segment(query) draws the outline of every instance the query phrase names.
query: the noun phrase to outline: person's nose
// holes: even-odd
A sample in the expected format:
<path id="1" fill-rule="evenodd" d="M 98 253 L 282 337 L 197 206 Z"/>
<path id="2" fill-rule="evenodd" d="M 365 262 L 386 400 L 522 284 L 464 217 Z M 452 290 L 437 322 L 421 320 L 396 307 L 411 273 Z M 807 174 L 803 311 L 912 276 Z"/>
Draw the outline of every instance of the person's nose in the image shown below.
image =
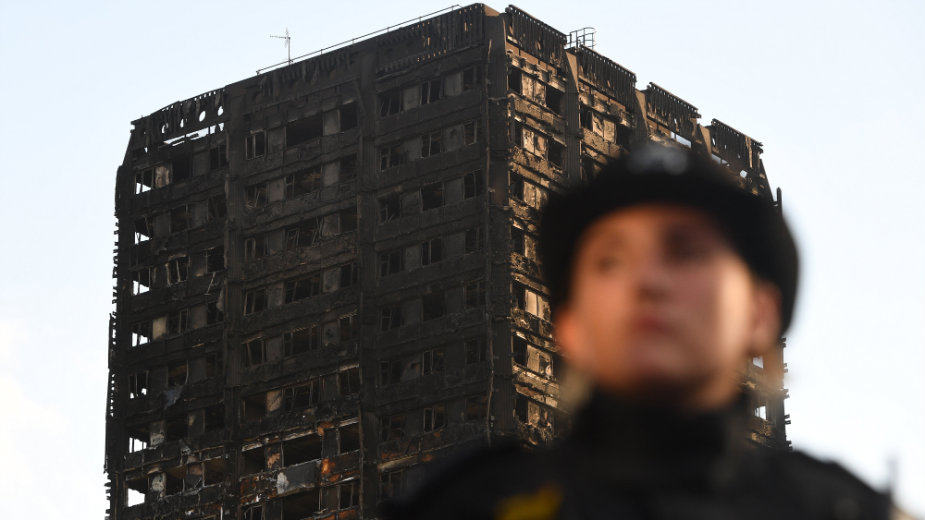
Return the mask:
<path id="1" fill-rule="evenodd" d="M 636 294 L 639 299 L 644 300 L 659 300 L 663 299 L 670 293 L 671 287 L 670 274 L 665 263 L 656 256 L 652 255 L 642 259 L 637 263 L 636 268 L 633 273 L 633 280 Z"/>

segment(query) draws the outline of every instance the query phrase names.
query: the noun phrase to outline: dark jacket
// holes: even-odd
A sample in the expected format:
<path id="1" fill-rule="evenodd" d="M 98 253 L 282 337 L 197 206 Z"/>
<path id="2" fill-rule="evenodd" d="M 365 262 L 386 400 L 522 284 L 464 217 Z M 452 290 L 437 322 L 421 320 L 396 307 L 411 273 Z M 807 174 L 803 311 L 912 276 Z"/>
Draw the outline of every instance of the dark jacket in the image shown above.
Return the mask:
<path id="1" fill-rule="evenodd" d="M 747 446 L 747 423 L 750 413 L 743 399 L 720 412 L 693 415 L 674 410 L 635 406 L 597 392 L 576 417 L 574 430 L 564 441 L 550 449 L 529 452 L 512 445 L 485 449 L 439 472 L 411 495 L 383 504 L 383 519 L 495 519 L 499 520 L 696 519 L 888 519 L 890 501 L 836 464 L 820 462 L 802 453 Z"/>

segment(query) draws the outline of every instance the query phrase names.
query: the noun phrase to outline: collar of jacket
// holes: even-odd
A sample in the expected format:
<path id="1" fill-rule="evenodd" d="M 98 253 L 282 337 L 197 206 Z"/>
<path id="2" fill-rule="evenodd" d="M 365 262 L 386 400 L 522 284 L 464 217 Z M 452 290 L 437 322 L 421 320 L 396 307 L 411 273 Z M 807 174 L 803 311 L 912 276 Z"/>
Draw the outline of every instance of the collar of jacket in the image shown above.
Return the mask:
<path id="1" fill-rule="evenodd" d="M 744 391 L 727 407 L 707 412 L 693 412 L 676 408 L 636 404 L 597 389 L 575 417 L 574 429 L 564 444 L 567 455 L 578 471 L 630 487 L 718 490 L 732 484 L 740 470 L 746 448 L 750 398 Z"/>

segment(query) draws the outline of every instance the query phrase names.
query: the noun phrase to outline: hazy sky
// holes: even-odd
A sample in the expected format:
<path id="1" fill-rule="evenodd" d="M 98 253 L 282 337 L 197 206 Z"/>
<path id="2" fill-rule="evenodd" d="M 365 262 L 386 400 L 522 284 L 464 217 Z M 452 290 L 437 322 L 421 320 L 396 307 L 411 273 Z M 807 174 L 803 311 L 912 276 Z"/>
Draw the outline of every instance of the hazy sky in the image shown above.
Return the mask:
<path id="1" fill-rule="evenodd" d="M 715 117 L 764 143 L 764 162 L 772 187 L 782 187 L 785 214 L 792 222 L 804 260 L 795 324 L 788 335 L 790 437 L 795 447 L 842 463 L 876 486 L 886 485 L 889 460 L 896 460 L 898 501 L 917 515 L 925 514 L 925 171 L 921 158 L 925 137 L 925 2 L 781 1 L 774 2 L 629 0 L 620 2 L 522 2 L 519 7 L 564 32 L 588 26 L 597 28 L 598 51 L 638 74 L 638 89 L 653 81 L 698 107 L 706 125 Z M 106 508 L 103 467 L 108 318 L 111 309 L 114 178 L 128 142 L 131 121 L 170 104 L 250 76 L 258 68 L 286 59 L 284 45 L 268 36 L 290 29 L 295 56 L 448 6 L 418 2 L 262 2 L 106 2 L 84 2 L 4 2 L 0 8 L 0 221 L 3 253 L 0 260 L 0 491 L 8 518 L 102 519 Z"/>

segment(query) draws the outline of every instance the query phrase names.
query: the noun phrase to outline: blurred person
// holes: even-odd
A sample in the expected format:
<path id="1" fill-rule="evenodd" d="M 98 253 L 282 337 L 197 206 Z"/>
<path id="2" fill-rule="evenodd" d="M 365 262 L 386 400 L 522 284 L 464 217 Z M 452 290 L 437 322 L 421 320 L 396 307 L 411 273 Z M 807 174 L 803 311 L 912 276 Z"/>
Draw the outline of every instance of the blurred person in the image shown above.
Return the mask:
<path id="1" fill-rule="evenodd" d="M 572 369 L 588 380 L 590 396 L 574 416 L 574 429 L 552 448 L 528 451 L 514 444 L 489 447 L 454 463 L 431 476 L 413 493 L 382 504 L 384 519 L 495 519 L 499 520 L 594 519 L 887 519 L 891 501 L 835 463 L 822 462 L 796 451 L 750 446 L 747 441 L 753 402 L 744 383 L 745 366 L 754 358 L 772 353 L 792 319 L 797 287 L 798 255 L 789 227 L 770 199 L 744 190 L 730 172 L 689 150 L 649 143 L 611 163 L 592 180 L 551 198 L 541 212 L 538 250 L 545 283 L 549 289 L 555 342 Z M 563 394 L 576 383 L 564 382 Z"/>

